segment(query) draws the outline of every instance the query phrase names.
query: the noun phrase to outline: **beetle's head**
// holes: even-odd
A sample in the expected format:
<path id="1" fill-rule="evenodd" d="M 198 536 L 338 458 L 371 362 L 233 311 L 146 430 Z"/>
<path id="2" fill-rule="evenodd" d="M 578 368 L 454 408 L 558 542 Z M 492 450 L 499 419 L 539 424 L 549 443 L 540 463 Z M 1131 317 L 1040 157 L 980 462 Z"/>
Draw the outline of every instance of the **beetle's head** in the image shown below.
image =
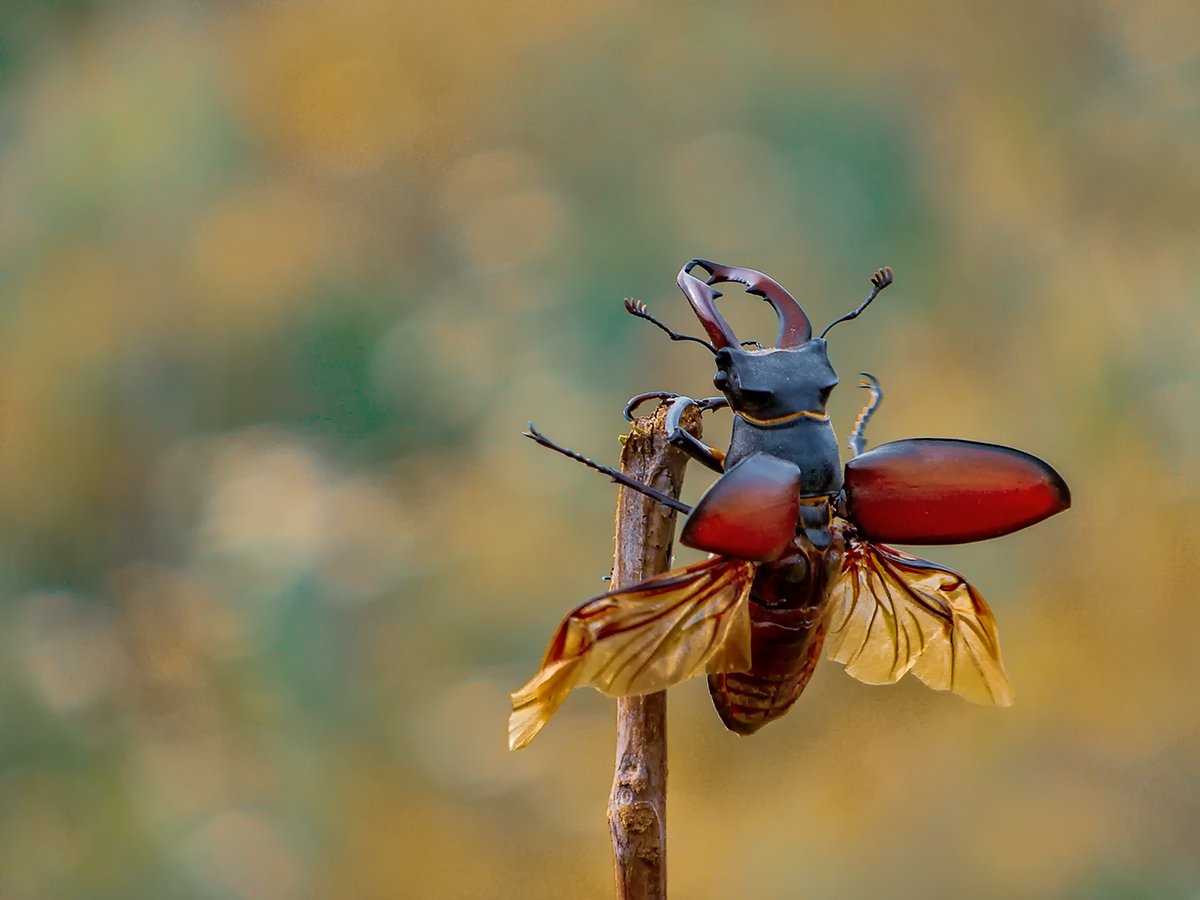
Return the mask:
<path id="1" fill-rule="evenodd" d="M 725 395 L 734 411 L 759 419 L 770 420 L 791 415 L 803 410 L 812 413 L 824 414 L 829 396 L 839 380 L 828 358 L 826 341 L 812 338 L 797 347 L 759 350 L 746 350 L 739 347 L 726 347 L 718 350 L 715 357 L 718 370 L 713 380 L 714 385 Z"/>
<path id="2" fill-rule="evenodd" d="M 678 283 L 713 343 L 718 371 L 713 384 L 724 393 L 734 410 L 760 419 L 771 419 L 802 411 L 824 414 L 827 398 L 838 380 L 828 359 L 826 341 L 812 338 L 811 322 L 795 298 L 773 279 L 758 271 L 731 267 L 697 259 L 690 262 L 680 271 Z M 745 351 L 714 303 L 721 293 L 711 286 L 719 282 L 736 282 L 746 286 L 747 292 L 761 297 L 772 306 L 780 321 L 775 348 Z M 706 271 L 710 277 L 703 281 L 690 274 L 696 266 Z"/>

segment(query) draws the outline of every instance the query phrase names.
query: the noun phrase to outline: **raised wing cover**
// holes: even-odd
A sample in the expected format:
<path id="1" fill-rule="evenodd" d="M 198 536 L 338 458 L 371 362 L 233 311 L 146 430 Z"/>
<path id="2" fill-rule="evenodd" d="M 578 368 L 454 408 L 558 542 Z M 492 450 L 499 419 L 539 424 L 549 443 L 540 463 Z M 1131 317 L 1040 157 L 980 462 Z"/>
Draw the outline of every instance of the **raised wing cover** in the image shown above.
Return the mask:
<path id="1" fill-rule="evenodd" d="M 1024 528 L 1070 507 L 1070 494 L 1064 479 L 1044 461 L 1022 451 L 999 445 L 952 439 L 918 438 L 884 444 L 847 462 L 845 474 L 847 516 L 861 536 L 870 541 L 933 545 L 971 542 L 997 537 Z"/>
<path id="2" fill-rule="evenodd" d="M 702 496 L 685 523 L 680 536 L 682 544 L 706 551 L 745 560 L 764 561 L 779 558 L 795 536 L 799 514 L 800 470 L 792 463 L 759 452 L 745 458 L 722 475 Z"/>

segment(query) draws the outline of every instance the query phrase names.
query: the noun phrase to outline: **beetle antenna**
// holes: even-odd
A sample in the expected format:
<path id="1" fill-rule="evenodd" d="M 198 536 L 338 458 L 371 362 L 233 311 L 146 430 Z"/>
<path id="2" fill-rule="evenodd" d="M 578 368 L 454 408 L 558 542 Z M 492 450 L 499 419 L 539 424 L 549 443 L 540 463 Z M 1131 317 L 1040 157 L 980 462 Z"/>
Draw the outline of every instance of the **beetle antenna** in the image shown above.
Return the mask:
<path id="1" fill-rule="evenodd" d="M 873 289 L 864 301 L 854 310 L 835 320 L 826 327 L 820 336 L 821 340 L 836 325 L 844 321 L 852 320 L 862 313 L 881 291 L 893 283 L 893 273 L 891 268 L 885 266 L 874 273 L 870 279 Z"/>
<path id="2" fill-rule="evenodd" d="M 523 434 L 542 446 L 553 450 L 608 476 L 615 483 L 623 485 L 646 495 L 670 508 L 685 514 L 690 513 L 692 507 L 633 478 L 615 469 L 598 463 L 576 452 L 556 443 L 539 432 L 532 422 L 528 422 L 528 430 Z"/>
<path id="3" fill-rule="evenodd" d="M 852 456 L 859 456 L 864 450 L 866 445 L 865 434 L 865 428 L 868 422 L 881 403 L 883 394 L 880 384 L 874 376 L 868 373 L 860 373 L 861 379 L 858 386 L 871 391 L 871 398 L 858 415 L 851 435 L 848 442 Z"/>
<path id="4" fill-rule="evenodd" d="M 716 355 L 716 349 L 710 342 L 697 337 L 681 334 L 674 331 L 650 313 L 647 308 L 645 303 L 634 298 L 625 298 L 625 307 L 628 313 L 634 316 L 645 320 L 655 325 L 663 331 L 674 341 L 691 341 L 702 345 L 712 354 Z"/>

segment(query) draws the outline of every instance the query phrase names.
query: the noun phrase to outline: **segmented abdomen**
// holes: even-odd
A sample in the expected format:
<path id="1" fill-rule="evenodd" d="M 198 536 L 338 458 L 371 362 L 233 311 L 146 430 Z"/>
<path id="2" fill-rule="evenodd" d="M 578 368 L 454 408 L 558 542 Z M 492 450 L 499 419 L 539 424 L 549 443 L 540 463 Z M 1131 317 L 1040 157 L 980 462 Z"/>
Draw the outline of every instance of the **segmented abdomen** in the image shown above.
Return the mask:
<path id="1" fill-rule="evenodd" d="M 811 624 L 803 614 L 811 610 L 770 610 L 752 605 L 752 670 L 745 673 L 721 673 L 708 676 L 710 692 L 715 706 L 725 726 L 736 733 L 747 735 L 786 713 L 799 697 L 810 679 L 820 655 L 825 633 L 825 623 Z M 798 623 L 787 622 L 792 618 L 800 618 Z"/>
<path id="2" fill-rule="evenodd" d="M 748 735 L 787 712 L 805 688 L 819 659 L 825 635 L 826 584 L 831 567 L 836 564 L 837 554 L 821 553 L 810 546 L 805 552 L 799 549 L 788 559 L 760 568 L 752 593 L 750 609 L 752 630 L 751 645 L 752 668 L 746 673 L 721 673 L 708 676 L 708 682 L 713 702 L 725 726 L 736 733 Z"/>

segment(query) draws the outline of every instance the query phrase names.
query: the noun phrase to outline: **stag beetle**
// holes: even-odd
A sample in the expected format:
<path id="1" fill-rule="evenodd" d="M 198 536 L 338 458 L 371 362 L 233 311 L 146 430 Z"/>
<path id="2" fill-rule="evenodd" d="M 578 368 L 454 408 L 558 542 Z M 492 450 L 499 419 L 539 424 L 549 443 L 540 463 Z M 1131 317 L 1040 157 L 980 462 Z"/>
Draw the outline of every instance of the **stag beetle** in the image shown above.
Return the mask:
<path id="1" fill-rule="evenodd" d="M 761 272 L 695 259 L 685 265 L 676 279 L 709 339 L 675 333 L 637 301 L 625 301 L 628 312 L 657 326 L 675 340 L 702 343 L 714 356 L 719 397 L 697 400 L 661 391 L 638 395 L 627 404 L 625 418 L 651 397 L 667 401 L 670 442 L 720 475 L 693 507 L 561 446 L 529 426 L 527 436 L 687 515 L 679 538 L 683 544 L 711 553 L 708 559 L 593 598 L 570 612 L 556 630 L 536 675 L 511 697 L 510 749 L 528 745 L 575 686 L 590 685 L 614 697 L 650 693 L 707 671 L 711 698 L 726 728 L 747 735 L 787 712 L 807 685 L 822 650 L 861 682 L 894 683 L 909 671 L 926 684 L 983 703 L 1009 706 L 1013 694 L 1003 666 L 993 616 L 982 596 L 955 571 L 889 547 L 889 543 L 935 545 L 983 540 L 1014 532 L 1070 507 L 1070 494 L 1064 479 L 1044 461 L 1014 448 L 963 440 L 928 438 L 900 440 L 865 451 L 865 427 L 883 397 L 878 381 L 866 374 L 861 383 L 871 394 L 849 437 L 850 458 L 843 468 L 825 404 L 839 380 L 829 360 L 825 337 L 834 325 L 857 317 L 894 279 L 890 267 L 875 271 L 868 298 L 814 338 L 809 318 L 790 292 Z M 774 348 L 740 342 L 717 308 L 715 283 L 737 282 L 772 306 L 780 322 Z M 728 452 L 708 446 L 678 426 L 689 405 L 707 411 L 727 407 L 735 414 Z"/>

